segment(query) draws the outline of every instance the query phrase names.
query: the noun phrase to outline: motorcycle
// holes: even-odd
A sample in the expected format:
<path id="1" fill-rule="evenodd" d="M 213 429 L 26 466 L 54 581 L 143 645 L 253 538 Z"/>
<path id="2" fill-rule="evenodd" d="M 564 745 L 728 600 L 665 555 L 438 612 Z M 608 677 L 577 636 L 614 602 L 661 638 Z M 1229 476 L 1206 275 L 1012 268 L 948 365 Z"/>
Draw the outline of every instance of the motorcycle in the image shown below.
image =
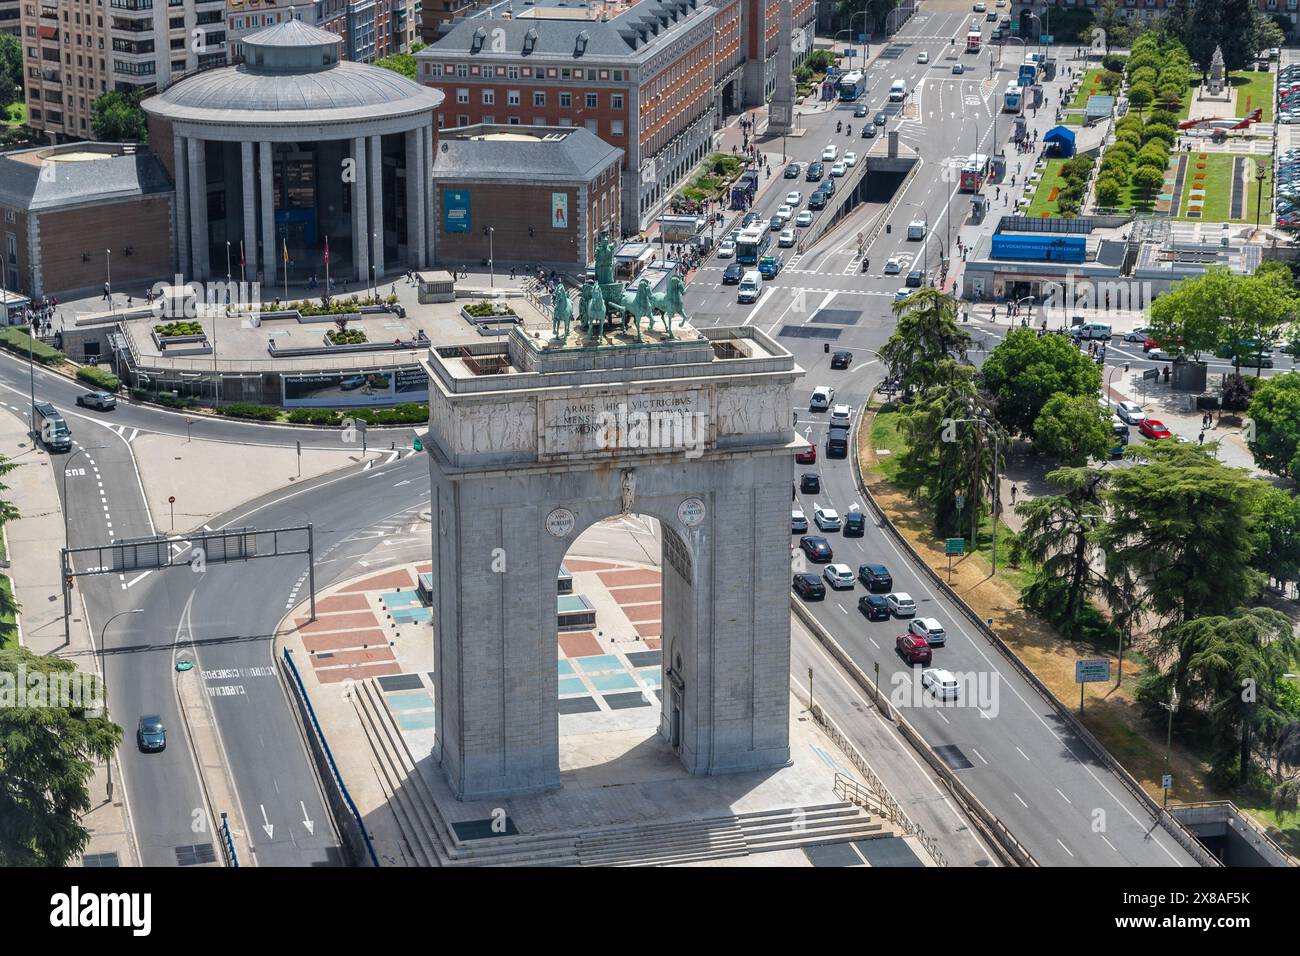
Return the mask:
<path id="1" fill-rule="evenodd" d="M 862 260 L 861 269 L 864 272 L 868 271 L 870 263 L 868 258 L 864 256 Z"/>
<path id="2" fill-rule="evenodd" d="M 842 121 L 837 121 L 836 132 L 839 133 L 843 131 L 843 125 Z"/>

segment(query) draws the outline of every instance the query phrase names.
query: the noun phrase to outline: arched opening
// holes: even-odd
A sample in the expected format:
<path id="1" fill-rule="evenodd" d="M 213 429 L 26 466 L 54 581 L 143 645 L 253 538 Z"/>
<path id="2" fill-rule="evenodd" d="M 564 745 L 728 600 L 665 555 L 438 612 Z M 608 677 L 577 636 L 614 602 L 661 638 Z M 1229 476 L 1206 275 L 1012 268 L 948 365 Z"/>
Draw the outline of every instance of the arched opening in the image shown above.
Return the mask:
<path id="1" fill-rule="evenodd" d="M 595 521 L 573 539 L 557 570 L 556 713 L 561 787 L 580 781 L 583 787 L 689 776 L 682 755 L 688 688 L 685 663 L 693 631 L 692 558 L 689 544 L 670 526 L 649 514 L 630 512 Z"/>

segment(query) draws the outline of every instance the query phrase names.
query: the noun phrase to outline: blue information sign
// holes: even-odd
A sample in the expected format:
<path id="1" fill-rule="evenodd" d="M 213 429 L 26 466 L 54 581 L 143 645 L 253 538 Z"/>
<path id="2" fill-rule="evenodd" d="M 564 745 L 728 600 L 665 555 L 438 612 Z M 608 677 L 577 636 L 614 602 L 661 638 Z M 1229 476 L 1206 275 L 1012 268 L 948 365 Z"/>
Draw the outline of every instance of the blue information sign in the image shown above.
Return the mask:
<path id="1" fill-rule="evenodd" d="M 470 231 L 470 210 L 469 206 L 470 196 L 469 191 L 459 190 L 449 190 L 444 193 L 444 231 L 450 233 L 464 233 Z"/>

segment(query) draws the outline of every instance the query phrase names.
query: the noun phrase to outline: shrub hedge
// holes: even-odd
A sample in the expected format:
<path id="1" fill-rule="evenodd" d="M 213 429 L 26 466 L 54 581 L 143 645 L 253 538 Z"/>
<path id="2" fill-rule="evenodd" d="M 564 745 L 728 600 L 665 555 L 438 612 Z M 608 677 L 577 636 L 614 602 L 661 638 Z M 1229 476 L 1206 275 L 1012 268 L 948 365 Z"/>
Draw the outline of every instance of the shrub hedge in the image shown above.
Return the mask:
<path id="1" fill-rule="evenodd" d="M 273 407 L 241 402 L 222 406 L 218 409 L 219 413 L 226 416 L 248 418 L 263 421 L 275 421 L 280 418 L 281 410 Z"/>
<path id="2" fill-rule="evenodd" d="M 30 342 L 32 360 L 43 365 L 55 364 L 64 358 L 63 353 L 42 342 L 30 339 L 25 325 L 0 328 L 0 347 L 27 357 Z"/>
<path id="3" fill-rule="evenodd" d="M 83 367 L 77 370 L 77 378 L 107 392 L 114 393 L 118 391 L 121 385 L 119 377 L 112 373 L 96 367 Z"/>

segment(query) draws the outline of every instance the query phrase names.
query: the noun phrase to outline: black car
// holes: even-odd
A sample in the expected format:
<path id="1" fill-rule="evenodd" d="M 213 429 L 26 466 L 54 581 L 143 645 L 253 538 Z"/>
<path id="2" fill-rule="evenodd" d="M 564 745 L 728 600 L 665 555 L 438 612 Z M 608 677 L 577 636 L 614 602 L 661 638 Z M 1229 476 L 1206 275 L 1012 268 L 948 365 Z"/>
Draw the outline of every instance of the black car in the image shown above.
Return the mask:
<path id="1" fill-rule="evenodd" d="M 888 603 L 881 594 L 867 594 L 859 599 L 858 605 L 859 611 L 866 615 L 869 620 L 873 621 L 890 620 L 891 614 Z"/>
<path id="2" fill-rule="evenodd" d="M 820 162 L 814 162 L 809 164 L 805 176 L 806 181 L 812 182 L 821 180 L 824 175 L 824 165 Z"/>
<path id="3" fill-rule="evenodd" d="M 137 730 L 137 746 L 143 752 L 160 752 L 166 749 L 166 738 L 164 726 L 159 715 L 142 715 L 139 720 Z"/>
<path id="4" fill-rule="evenodd" d="M 851 363 L 852 359 L 852 352 L 840 350 L 833 353 L 831 358 L 830 367 L 833 369 L 847 369 Z"/>
<path id="5" fill-rule="evenodd" d="M 810 560 L 820 563 L 827 563 L 833 561 L 833 551 L 826 538 L 818 535 L 807 535 L 800 538 L 800 546 Z"/>
<path id="6" fill-rule="evenodd" d="M 829 195 L 833 194 L 836 187 L 834 178 L 826 179 L 818 188 Z"/>
<path id="7" fill-rule="evenodd" d="M 859 103 L 855 106 L 853 114 L 855 118 L 861 118 L 866 116 L 868 112 L 868 107 L 866 103 Z"/>
<path id="8" fill-rule="evenodd" d="M 784 174 L 784 178 L 789 179 L 797 179 L 800 173 L 800 167 L 798 163 L 790 163 L 785 167 Z"/>
<path id="9" fill-rule="evenodd" d="M 912 270 L 907 275 L 905 283 L 906 287 L 918 287 L 923 284 L 924 274 L 922 270 Z"/>
<path id="10" fill-rule="evenodd" d="M 873 125 L 868 124 L 863 126 L 861 134 L 861 138 L 875 138 L 877 134 L 877 128 Z"/>
<path id="11" fill-rule="evenodd" d="M 821 578 L 815 574 L 807 573 L 793 575 L 793 588 L 803 599 L 824 599 L 826 591 Z"/>
<path id="12" fill-rule="evenodd" d="M 873 120 L 875 126 L 883 127 L 886 123 L 886 113 L 883 111 L 877 111 Z"/>
<path id="13" fill-rule="evenodd" d="M 863 536 L 865 532 L 865 516 L 863 512 L 855 510 L 851 510 L 844 516 L 842 527 L 842 534 L 847 537 Z"/>
<path id="14" fill-rule="evenodd" d="M 878 564 L 863 564 L 858 567 L 858 578 L 870 592 L 888 592 L 893 590 L 893 582 L 891 574 L 885 566 Z"/>
<path id="15" fill-rule="evenodd" d="M 755 212 L 748 212 L 742 221 L 742 229 L 747 227 L 758 221 L 760 218 L 759 214 Z"/>
<path id="16" fill-rule="evenodd" d="M 722 280 L 722 284 L 738 284 L 743 276 L 744 268 L 739 264 L 732 261 L 724 270 Z"/>
<path id="17" fill-rule="evenodd" d="M 824 209 L 827 204 L 829 194 L 820 190 L 812 192 L 808 200 L 807 207 L 810 210 L 817 210 Z"/>
<path id="18" fill-rule="evenodd" d="M 820 478 L 818 473 L 812 472 L 808 473 L 802 473 L 800 481 L 800 489 L 801 493 L 810 494 L 815 494 L 820 493 Z"/>

